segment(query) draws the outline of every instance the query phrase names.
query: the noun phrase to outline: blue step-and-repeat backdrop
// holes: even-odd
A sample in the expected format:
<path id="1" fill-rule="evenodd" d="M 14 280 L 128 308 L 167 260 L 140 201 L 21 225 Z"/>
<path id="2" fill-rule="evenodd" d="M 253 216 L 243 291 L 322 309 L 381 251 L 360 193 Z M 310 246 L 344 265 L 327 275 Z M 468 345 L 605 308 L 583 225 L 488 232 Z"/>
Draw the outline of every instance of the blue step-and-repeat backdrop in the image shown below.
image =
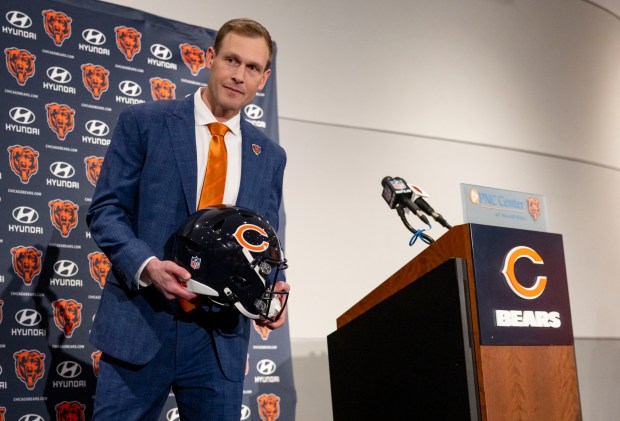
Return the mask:
<path id="1" fill-rule="evenodd" d="M 111 265 L 90 237 L 85 217 L 118 114 L 129 104 L 186 97 L 206 83 L 208 71 L 204 66 L 206 48 L 213 44 L 215 31 L 170 20 L 133 9 L 92 0 L 3 0 L 0 9 L 1 38 L 6 64 L 0 71 L 0 112 L 3 159 L 0 155 L 0 421 L 90 420 L 100 352 L 88 343 L 88 336 Z M 272 333 L 255 326 L 248 355 L 241 420 L 294 420 L 296 396 L 293 381 L 288 325 Z M 278 140 L 275 61 L 267 87 L 242 112 L 242 117 Z M 172 394 L 160 419 L 171 421 L 179 418 Z"/>

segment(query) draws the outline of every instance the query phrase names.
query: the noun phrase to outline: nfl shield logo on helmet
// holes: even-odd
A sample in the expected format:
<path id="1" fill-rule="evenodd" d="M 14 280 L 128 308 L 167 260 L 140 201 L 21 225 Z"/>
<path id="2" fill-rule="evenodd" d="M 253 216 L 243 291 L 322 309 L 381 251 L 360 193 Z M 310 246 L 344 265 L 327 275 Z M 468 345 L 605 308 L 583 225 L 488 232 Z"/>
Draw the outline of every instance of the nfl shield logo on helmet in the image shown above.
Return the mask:
<path id="1" fill-rule="evenodd" d="M 201 264 L 201 258 L 193 256 L 192 256 L 190 265 L 192 269 L 196 270 L 200 268 Z"/>

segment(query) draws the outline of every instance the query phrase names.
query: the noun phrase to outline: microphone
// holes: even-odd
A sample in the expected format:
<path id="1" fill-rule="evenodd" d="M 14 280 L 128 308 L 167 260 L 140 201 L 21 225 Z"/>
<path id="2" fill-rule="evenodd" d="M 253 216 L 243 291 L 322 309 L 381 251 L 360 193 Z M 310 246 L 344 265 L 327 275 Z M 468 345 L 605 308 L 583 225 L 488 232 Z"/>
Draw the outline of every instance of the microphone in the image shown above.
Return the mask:
<path id="1" fill-rule="evenodd" d="M 435 211 L 429 203 L 425 199 L 430 196 L 420 187 L 421 186 L 408 184 L 408 186 L 412 189 L 415 196 L 413 202 L 425 213 L 430 216 L 444 227 L 450 230 L 452 227 L 442 215 Z"/>
<path id="2" fill-rule="evenodd" d="M 403 205 L 416 214 L 416 216 L 426 224 L 430 226 L 430 222 L 418 205 L 411 201 L 413 195 L 413 191 L 406 182 L 405 180 L 399 177 L 390 177 L 388 176 L 383 178 L 382 182 L 383 188 L 382 196 L 391 209 L 402 207 Z"/>

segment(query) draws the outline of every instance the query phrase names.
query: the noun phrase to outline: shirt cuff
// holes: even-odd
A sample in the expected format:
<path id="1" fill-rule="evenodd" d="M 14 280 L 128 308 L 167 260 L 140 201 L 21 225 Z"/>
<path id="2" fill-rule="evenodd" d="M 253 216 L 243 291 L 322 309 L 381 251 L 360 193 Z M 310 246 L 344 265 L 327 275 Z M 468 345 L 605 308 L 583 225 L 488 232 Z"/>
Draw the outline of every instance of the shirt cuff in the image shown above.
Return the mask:
<path id="1" fill-rule="evenodd" d="M 155 259 L 155 256 L 151 256 L 145 260 L 139 268 L 135 275 L 134 279 L 134 283 L 137 287 L 138 289 L 143 288 L 150 286 L 153 283 L 149 280 L 144 281 L 140 279 L 143 270 L 149 261 Z"/>

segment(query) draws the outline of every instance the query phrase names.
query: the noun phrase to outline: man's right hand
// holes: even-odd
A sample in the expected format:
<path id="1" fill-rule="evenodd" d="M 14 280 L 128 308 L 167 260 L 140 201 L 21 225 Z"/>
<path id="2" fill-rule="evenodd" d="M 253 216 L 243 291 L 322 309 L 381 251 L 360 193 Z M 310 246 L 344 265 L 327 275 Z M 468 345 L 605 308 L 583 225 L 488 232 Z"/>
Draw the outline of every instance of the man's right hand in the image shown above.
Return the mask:
<path id="1" fill-rule="evenodd" d="M 173 262 L 168 260 L 161 261 L 155 257 L 147 263 L 142 272 L 140 278 L 143 281 L 152 283 L 167 299 L 182 298 L 190 301 L 198 296 L 194 293 L 189 291 L 181 284 L 191 279 L 191 274 L 185 269 Z"/>

